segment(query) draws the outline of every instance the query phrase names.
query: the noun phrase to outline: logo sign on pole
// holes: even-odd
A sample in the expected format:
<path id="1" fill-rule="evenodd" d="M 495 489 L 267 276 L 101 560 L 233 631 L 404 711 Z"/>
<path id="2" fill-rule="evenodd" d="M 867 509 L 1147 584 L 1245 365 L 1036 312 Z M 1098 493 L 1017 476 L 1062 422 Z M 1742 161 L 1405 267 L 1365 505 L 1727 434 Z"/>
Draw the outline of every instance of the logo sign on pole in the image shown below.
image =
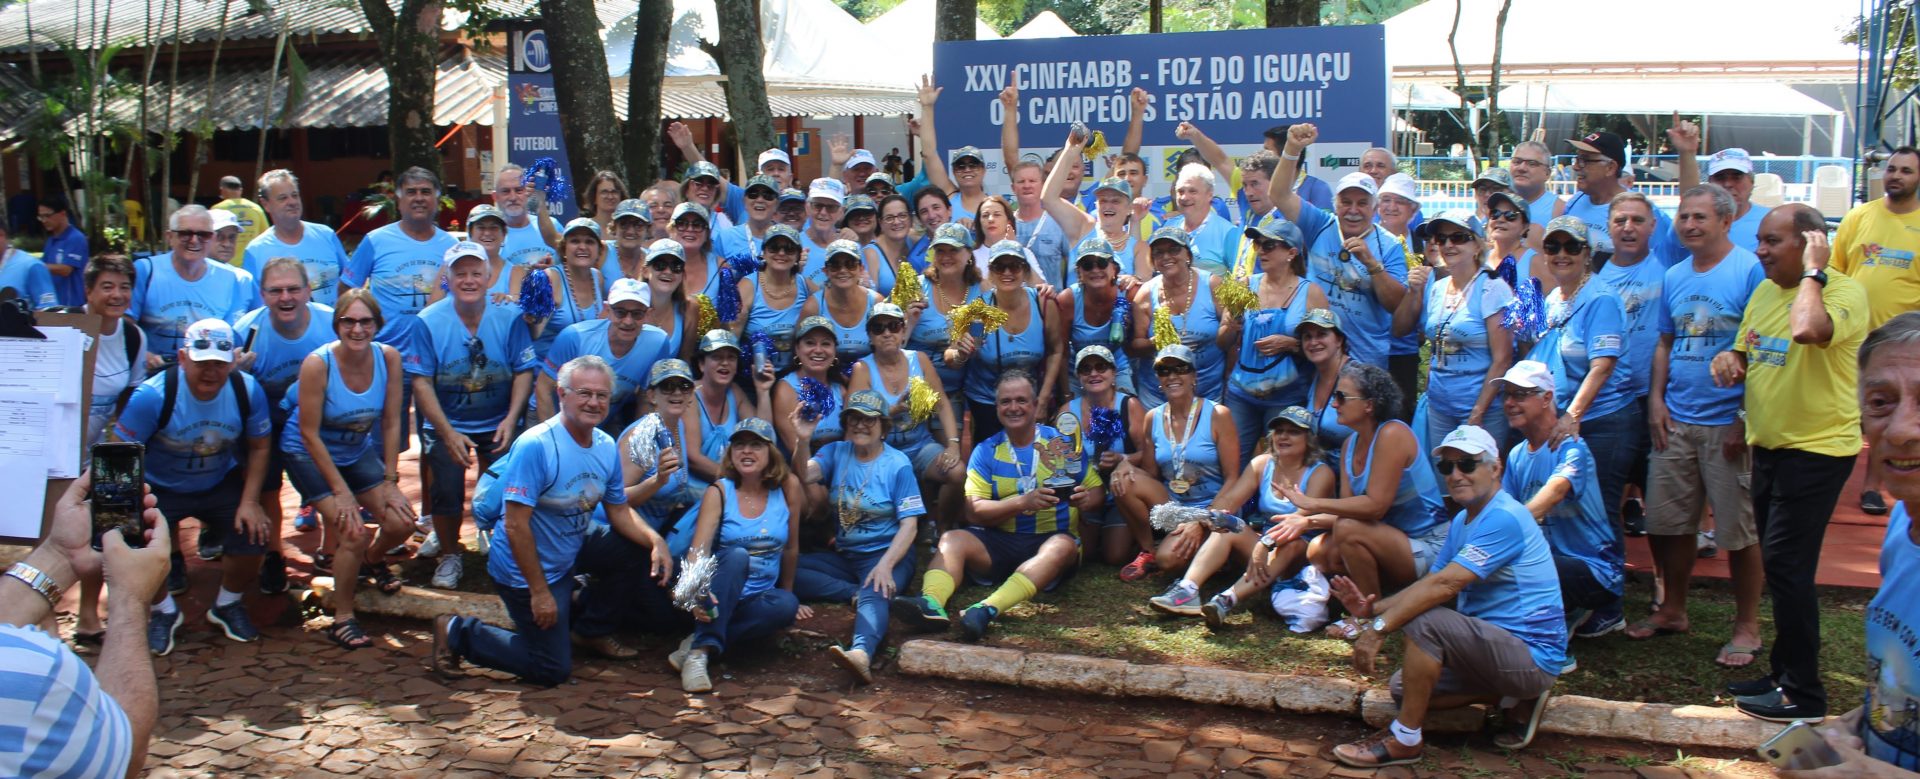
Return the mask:
<path id="1" fill-rule="evenodd" d="M 1311 150 L 1310 173 L 1332 182 L 1354 166 L 1317 164 L 1327 160 L 1350 163 L 1368 147 L 1388 145 L 1390 109 L 1383 26 L 1371 25 L 1044 39 L 943 42 L 934 45 L 935 82 L 944 89 L 936 115 L 938 140 L 946 151 L 970 144 L 989 151 L 999 147 L 1006 109 L 998 98 L 1002 90 L 1019 79 L 1018 121 L 1023 156 L 1043 158 L 1059 149 L 1073 124 L 1080 121 L 1105 135 L 1111 154 L 1120 151 L 1133 112 L 1131 94 L 1137 86 L 1150 94 L 1144 112 L 1142 157 L 1149 161 L 1149 176 L 1157 182 L 1172 182 L 1167 161 L 1192 144 L 1175 135 L 1182 122 L 1190 122 L 1236 158 L 1259 150 L 1267 128 L 1308 121 L 1319 128 L 1319 138 Z M 999 155 L 988 153 L 990 175 L 1004 186 Z M 1106 165 L 1098 162 L 1094 175 L 1106 175 Z"/>
<path id="2" fill-rule="evenodd" d="M 508 27 L 509 56 L 508 93 L 510 103 L 508 132 L 508 160 L 525 168 L 540 158 L 552 157 L 562 170 L 570 170 L 551 72 L 551 54 L 544 31 L 536 22 L 525 22 Z M 553 202 L 548 204 L 552 215 L 563 222 L 578 213 L 574 202 Z"/>

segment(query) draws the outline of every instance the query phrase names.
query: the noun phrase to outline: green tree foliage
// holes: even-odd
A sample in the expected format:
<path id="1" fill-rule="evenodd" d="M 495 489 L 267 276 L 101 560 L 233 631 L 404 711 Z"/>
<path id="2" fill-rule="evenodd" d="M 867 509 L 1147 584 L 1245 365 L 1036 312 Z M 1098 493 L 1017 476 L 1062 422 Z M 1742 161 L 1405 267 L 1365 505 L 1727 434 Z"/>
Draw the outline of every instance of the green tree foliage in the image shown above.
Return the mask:
<path id="1" fill-rule="evenodd" d="M 1893 5 L 1888 14 L 1885 24 L 1886 47 L 1897 54 L 1889 75 L 1894 88 L 1900 90 L 1911 89 L 1920 79 L 1920 58 L 1916 58 L 1916 21 L 1913 17 L 1914 0 L 1906 0 Z M 1857 45 L 1868 39 L 1868 20 L 1863 17 L 1856 17 L 1851 29 L 1842 36 L 1842 42 Z"/>

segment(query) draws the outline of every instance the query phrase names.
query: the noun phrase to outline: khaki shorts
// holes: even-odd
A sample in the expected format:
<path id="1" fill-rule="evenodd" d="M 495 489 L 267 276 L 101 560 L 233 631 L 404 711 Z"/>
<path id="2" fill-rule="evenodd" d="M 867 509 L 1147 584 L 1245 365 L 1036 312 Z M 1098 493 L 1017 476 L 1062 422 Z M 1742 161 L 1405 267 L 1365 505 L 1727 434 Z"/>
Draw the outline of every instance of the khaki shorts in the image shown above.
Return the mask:
<path id="1" fill-rule="evenodd" d="M 1431 694 L 1437 697 L 1464 695 L 1502 697 L 1523 700 L 1537 698 L 1556 683 L 1557 675 L 1543 671 L 1535 661 L 1527 644 L 1512 633 L 1493 624 L 1445 607 L 1436 607 L 1415 617 L 1403 629 L 1404 638 L 1442 662 L 1442 671 Z M 1390 680 L 1389 690 L 1397 703 L 1403 695 L 1402 671 L 1395 671 Z"/>
<path id="2" fill-rule="evenodd" d="M 1731 462 L 1721 455 L 1722 442 L 1734 429 L 1734 425 L 1708 426 L 1674 422 L 1665 449 L 1651 451 L 1646 504 L 1648 533 L 1657 536 L 1688 536 L 1697 534 L 1704 507 L 1712 509 L 1716 521 L 1715 530 L 1717 545 L 1730 551 L 1745 549 L 1758 541 L 1752 506 L 1750 452 Z"/>

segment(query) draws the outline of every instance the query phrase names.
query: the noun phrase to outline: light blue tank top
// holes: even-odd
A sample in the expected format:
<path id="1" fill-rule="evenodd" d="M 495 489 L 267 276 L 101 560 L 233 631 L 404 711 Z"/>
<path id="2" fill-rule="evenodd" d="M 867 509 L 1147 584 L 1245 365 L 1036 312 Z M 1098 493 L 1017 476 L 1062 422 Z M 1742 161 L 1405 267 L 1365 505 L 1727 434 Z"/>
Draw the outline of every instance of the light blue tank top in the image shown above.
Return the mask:
<path id="1" fill-rule="evenodd" d="M 741 513 L 738 496 L 733 480 L 723 478 L 719 483 L 724 498 L 720 524 L 713 544 L 715 552 L 736 548 L 744 549 L 749 555 L 748 569 L 741 597 L 747 597 L 775 588 L 779 579 L 783 554 L 788 541 L 789 513 L 782 489 L 769 490 L 766 505 L 758 517 L 747 517 Z"/>
<path id="2" fill-rule="evenodd" d="M 1399 530 L 1410 538 L 1417 538 L 1438 528 L 1444 529 L 1444 510 L 1433 468 L 1423 457 L 1416 456 L 1402 472 L 1392 504 L 1381 521 Z M 1354 437 L 1349 436 L 1343 448 L 1342 468 L 1355 496 L 1365 494 L 1369 488 L 1372 467 L 1377 463 L 1377 445 L 1381 433 L 1390 425 L 1407 426 L 1398 420 L 1389 420 L 1377 429 L 1369 450 L 1366 468 L 1356 475 L 1352 470 Z"/>
<path id="3" fill-rule="evenodd" d="M 944 352 L 950 346 L 949 329 L 949 318 L 936 307 L 932 280 L 921 276 L 918 280 L 922 288 L 923 298 L 929 302 L 908 337 L 906 348 L 927 354 L 933 363 L 945 389 L 950 393 L 963 385 L 965 371 L 963 367 L 952 367 L 945 365 Z M 970 290 L 966 300 L 955 302 L 956 307 L 979 295 L 977 289 Z"/>
<path id="4" fill-rule="evenodd" d="M 792 305 L 784 309 L 775 309 L 766 300 L 761 282 L 764 277 L 764 272 L 755 281 L 752 302 L 744 332 L 750 334 L 765 333 L 773 343 L 768 358 L 776 373 L 787 371 L 793 365 L 794 330 L 797 325 L 801 310 L 808 298 L 807 283 L 796 276 L 795 282 L 798 286 Z"/>
<path id="5" fill-rule="evenodd" d="M 682 458 L 678 475 L 651 498 L 638 507 L 638 512 L 656 530 L 663 528 L 667 522 L 680 518 L 700 497 L 708 483 L 692 473 L 687 466 L 687 460 Z M 677 448 L 685 446 L 685 422 L 683 418 L 673 430 L 673 445 Z M 622 432 L 621 439 L 628 441 L 626 454 L 631 460 L 635 441 L 626 438 L 628 432 L 643 422 L 647 417 L 642 417 Z M 646 470 L 645 476 L 650 477 L 657 473 L 657 466 L 651 464 Z M 687 533 L 690 529 L 682 524 L 675 527 L 676 533 Z M 658 417 L 656 412 L 648 417 Z"/>
<path id="6" fill-rule="evenodd" d="M 887 257 L 883 247 L 877 243 L 871 243 L 862 248 L 866 263 L 875 280 L 875 290 L 884 296 L 890 296 L 896 282 L 898 260 Z"/>
<path id="7" fill-rule="evenodd" d="M 374 431 L 381 421 L 386 400 L 387 367 L 383 352 L 376 347 L 373 357 L 372 381 L 364 392 L 354 393 L 341 376 L 334 352 L 338 345 L 336 341 L 316 350 L 326 363 L 328 378 L 319 432 L 328 453 L 337 467 L 352 465 L 374 449 Z M 281 444 L 284 452 L 306 456 L 307 450 L 298 425 L 298 384 L 297 380 L 287 394 L 285 402 L 296 423 L 282 427 Z"/>
<path id="8" fill-rule="evenodd" d="M 1258 340 L 1273 335 L 1293 336 L 1308 308 L 1306 301 L 1311 282 L 1301 279 L 1292 296 L 1283 307 L 1246 311 L 1237 361 L 1228 381 L 1227 393 L 1241 400 L 1266 403 L 1276 407 L 1304 404 L 1313 384 L 1310 368 L 1302 371 L 1305 361 L 1298 351 L 1272 356 L 1262 355 L 1255 346 Z M 1263 273 L 1253 275 L 1250 280 L 1251 289 L 1258 290 L 1264 279 Z"/>
<path id="9" fill-rule="evenodd" d="M 910 410 L 903 408 L 891 416 L 891 429 L 886 438 L 887 444 L 909 455 L 933 440 L 931 426 L 937 418 L 937 414 L 916 425 L 912 420 Z M 901 350 L 909 368 L 907 383 L 902 386 L 899 392 L 890 391 L 881 375 L 876 359 L 872 354 L 861 359 L 869 372 L 871 389 L 881 396 L 887 408 L 892 409 L 901 404 L 907 397 L 912 378 L 924 378 L 918 352 L 910 350 Z"/>
<path id="10" fill-rule="evenodd" d="M 1220 400 L 1225 371 L 1225 359 L 1215 340 L 1221 323 L 1211 292 L 1211 274 L 1197 268 L 1193 268 L 1195 291 L 1191 305 L 1185 313 L 1173 315 L 1171 319 L 1184 344 L 1193 349 L 1197 360 L 1197 397 Z M 1150 370 L 1143 369 L 1136 373 L 1136 385 L 1144 401 L 1152 406 L 1164 403 L 1157 376 Z M 1161 306 L 1166 304 L 1163 293 L 1163 276 L 1148 281 L 1149 305 L 1147 313 L 1150 317 Z"/>
<path id="11" fill-rule="evenodd" d="M 594 294 L 592 300 L 583 302 L 575 299 L 570 283 L 565 283 L 566 273 L 562 274 L 563 282 L 554 288 L 554 311 L 538 338 L 533 343 L 536 359 L 544 360 L 554 340 L 567 326 L 580 322 L 601 318 L 604 305 L 601 276 L 598 269 L 589 269 L 592 277 Z"/>
<path id="12" fill-rule="evenodd" d="M 864 298 L 858 322 L 851 326 L 842 325 L 838 318 L 829 310 L 827 292 L 822 290 L 820 301 L 821 315 L 826 317 L 832 325 L 836 336 L 836 355 L 841 365 L 849 365 L 872 353 L 872 344 L 866 327 L 873 303 L 871 296 L 867 296 L 865 288 L 859 289 Z"/>
<path id="13" fill-rule="evenodd" d="M 717 464 L 721 461 L 728 441 L 739 421 L 736 395 L 729 386 L 725 393 L 725 412 L 724 419 L 717 423 L 709 418 L 706 404 L 699 398 L 696 389 L 695 405 L 699 413 L 700 430 L 703 436 L 701 454 Z"/>
<path id="14" fill-rule="evenodd" d="M 1154 444 L 1155 457 L 1163 480 L 1168 484 L 1171 500 L 1185 506 L 1208 506 L 1223 486 L 1224 478 L 1219 453 L 1212 428 L 1214 410 L 1212 402 L 1196 398 L 1194 402 L 1200 405 L 1197 420 L 1183 451 L 1184 469 L 1175 472 L 1175 447 L 1169 437 L 1168 406 L 1162 405 L 1149 412 L 1148 423 Z M 1185 493 L 1175 492 L 1171 485 L 1182 477 L 1191 485 Z M 1185 424 L 1186 419 L 1170 420 L 1173 425 Z"/>
<path id="15" fill-rule="evenodd" d="M 1081 284 L 1075 282 L 1071 287 L 1074 297 L 1073 320 L 1071 324 L 1069 351 L 1065 356 L 1070 364 L 1083 348 L 1090 345 L 1104 345 L 1114 354 L 1117 387 L 1132 387 L 1134 383 L 1132 362 L 1125 349 L 1130 336 L 1124 325 L 1124 320 L 1115 322 L 1111 307 L 1102 316 L 1102 324 L 1091 325 L 1086 307 L 1086 294 Z M 1078 391 L 1077 371 L 1072 383 L 1074 391 Z M 1125 300 L 1124 294 L 1117 294 L 1118 299 Z M 1115 334 L 1116 325 L 1120 332 Z"/>
<path id="16" fill-rule="evenodd" d="M 844 433 L 839 416 L 845 407 L 845 391 L 844 386 L 832 381 L 825 382 L 835 399 L 835 404 L 832 410 L 819 420 L 816 428 L 810 439 L 811 450 L 816 452 L 826 444 L 843 439 Z M 797 371 L 783 376 L 781 380 L 787 384 L 795 393 L 797 399 L 800 388 L 799 381 L 801 377 Z"/>
<path id="17" fill-rule="evenodd" d="M 1273 517 L 1295 513 L 1298 509 L 1292 502 L 1277 492 L 1272 485 L 1275 466 L 1273 458 L 1269 457 L 1262 474 L 1257 499 L 1255 515 L 1249 518 L 1249 522 L 1258 530 L 1265 530 Z M 1326 466 L 1319 462 L 1310 462 L 1302 473 L 1297 486 L 1300 490 L 1304 490 L 1317 470 Z M 1312 535 L 1318 535 L 1316 531 L 1308 531 Z"/>
<path id="18" fill-rule="evenodd" d="M 1044 319 L 1036 291 L 1026 287 L 1023 291 L 1029 299 L 1029 321 L 1021 332 L 1012 332 L 1010 323 L 991 334 L 982 334 L 983 329 L 976 324 L 971 331 L 980 341 L 979 350 L 968 360 L 964 387 L 965 395 L 970 402 L 986 405 L 993 405 L 995 386 L 999 376 L 1009 369 L 1023 369 L 1033 374 L 1037 382 L 1041 377 L 1039 367 L 1046 357 L 1047 345 L 1044 333 Z M 990 303 L 995 303 L 995 293 L 988 292 L 982 297 Z"/>

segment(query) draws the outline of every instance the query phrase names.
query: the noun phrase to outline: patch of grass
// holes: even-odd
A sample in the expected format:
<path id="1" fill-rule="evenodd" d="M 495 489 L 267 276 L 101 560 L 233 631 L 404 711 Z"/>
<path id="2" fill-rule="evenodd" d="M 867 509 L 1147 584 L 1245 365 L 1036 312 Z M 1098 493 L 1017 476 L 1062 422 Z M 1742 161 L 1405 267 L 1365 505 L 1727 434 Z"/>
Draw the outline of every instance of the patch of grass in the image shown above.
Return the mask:
<path id="1" fill-rule="evenodd" d="M 1211 666 L 1272 673 L 1304 673 L 1349 678 L 1384 685 L 1401 654 L 1397 638 L 1389 640 L 1380 672 L 1369 677 L 1350 668 L 1350 644 L 1320 634 L 1294 635 L 1262 605 L 1235 613 L 1226 631 L 1214 634 L 1200 619 L 1165 616 L 1146 603 L 1166 586 L 1165 578 L 1130 583 L 1117 580 L 1113 567 L 1089 563 L 1054 591 L 1015 608 L 996 623 L 988 642 L 1036 651 L 1058 652 L 1142 662 Z M 1615 700 L 1685 704 L 1731 705 L 1722 687 L 1729 682 L 1752 678 L 1766 672 L 1766 651 L 1746 670 L 1723 669 L 1712 662 L 1729 635 L 1734 611 L 1733 595 L 1725 580 L 1695 579 L 1689 603 L 1692 632 L 1633 642 L 1619 632 L 1597 639 L 1576 639 L 1571 645 L 1580 669 L 1561 678 L 1555 694 L 1575 694 Z M 1849 588 L 1822 588 L 1822 671 L 1836 712 L 1859 700 L 1867 683 L 1863 613 L 1873 591 Z M 1627 600 L 1629 621 L 1648 614 L 1651 581 L 1641 575 L 1628 583 Z M 953 598 L 954 613 L 991 593 L 990 588 L 966 587 Z M 1760 610 L 1762 636 L 1770 641 L 1773 634 L 1770 603 L 1763 600 Z M 1223 573 L 1202 589 L 1208 596 L 1231 583 Z"/>

